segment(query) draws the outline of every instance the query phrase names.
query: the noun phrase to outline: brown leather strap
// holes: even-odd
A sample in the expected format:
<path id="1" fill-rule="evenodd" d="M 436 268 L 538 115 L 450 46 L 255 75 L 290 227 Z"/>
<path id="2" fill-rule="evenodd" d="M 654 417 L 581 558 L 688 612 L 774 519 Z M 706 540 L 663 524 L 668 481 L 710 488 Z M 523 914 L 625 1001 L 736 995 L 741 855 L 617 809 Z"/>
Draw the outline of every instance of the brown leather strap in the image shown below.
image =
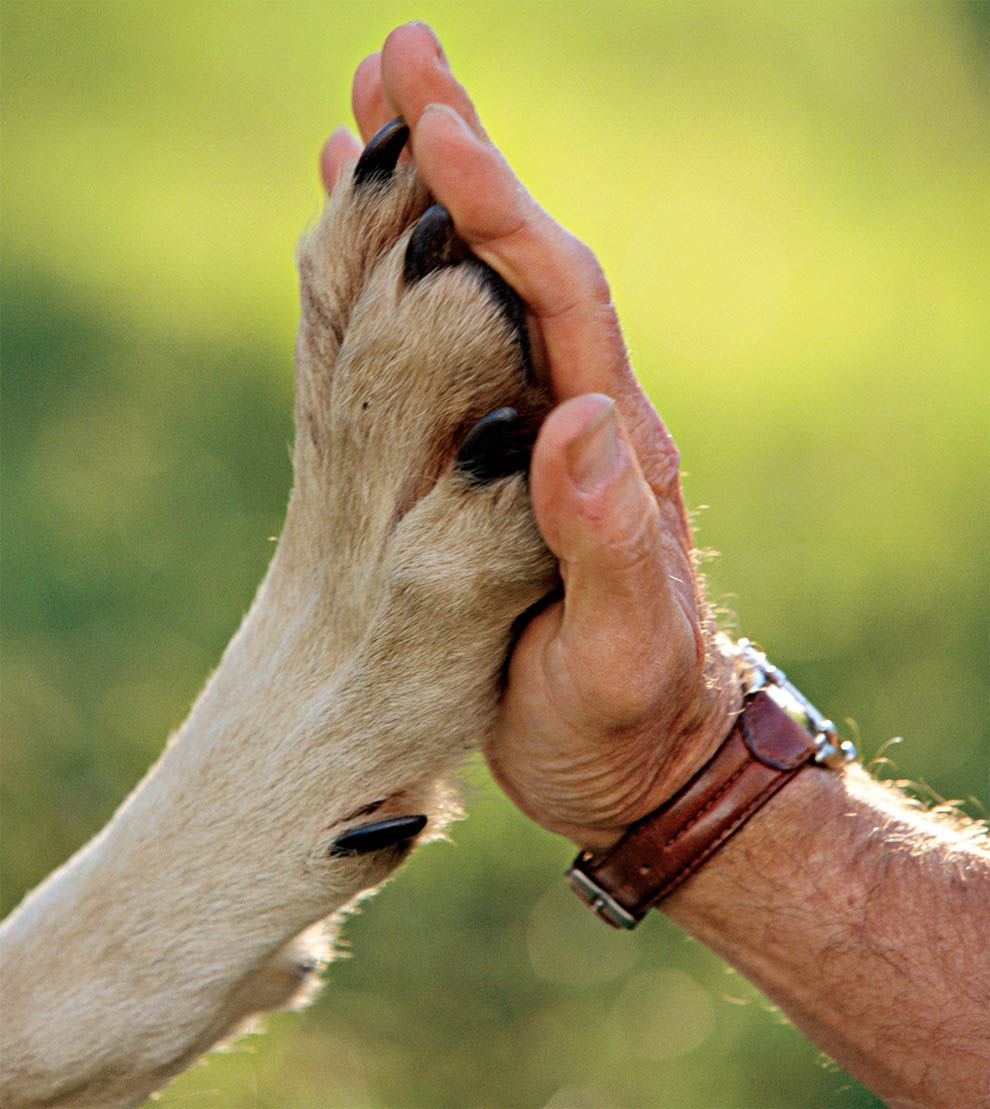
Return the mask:
<path id="1" fill-rule="evenodd" d="M 749 697 L 723 745 L 690 782 L 654 812 L 630 828 L 623 838 L 601 860 L 586 852 L 578 857 L 568 876 L 578 895 L 613 926 L 630 928 L 692 874 L 770 798 L 814 758 L 815 746 L 810 732 L 794 721 L 765 691 Z"/>

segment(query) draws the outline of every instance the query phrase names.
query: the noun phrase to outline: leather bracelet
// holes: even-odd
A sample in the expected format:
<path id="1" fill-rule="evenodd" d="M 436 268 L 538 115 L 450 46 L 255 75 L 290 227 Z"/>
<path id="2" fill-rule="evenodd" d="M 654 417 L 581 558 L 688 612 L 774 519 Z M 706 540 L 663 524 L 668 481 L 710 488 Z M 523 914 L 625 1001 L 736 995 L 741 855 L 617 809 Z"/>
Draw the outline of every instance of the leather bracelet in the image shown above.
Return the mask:
<path id="1" fill-rule="evenodd" d="M 838 742 L 834 727 L 786 680 L 786 676 L 744 640 L 739 644 L 739 657 L 749 668 L 745 703 L 722 746 L 692 780 L 651 814 L 632 826 L 618 843 L 601 858 L 587 851 L 578 855 L 567 876 L 577 895 L 608 923 L 617 928 L 633 928 L 654 907 L 701 867 L 764 803 L 808 765 L 819 764 L 836 767 L 857 757 L 852 743 Z"/>

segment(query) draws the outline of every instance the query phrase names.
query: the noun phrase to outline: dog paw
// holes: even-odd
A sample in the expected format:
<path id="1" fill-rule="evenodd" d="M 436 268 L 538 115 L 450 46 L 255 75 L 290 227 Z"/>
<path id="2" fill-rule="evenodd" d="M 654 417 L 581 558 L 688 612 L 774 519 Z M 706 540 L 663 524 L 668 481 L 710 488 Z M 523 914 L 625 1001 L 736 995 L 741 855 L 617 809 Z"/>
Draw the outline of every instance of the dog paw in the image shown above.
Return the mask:
<path id="1" fill-rule="evenodd" d="M 317 227 L 303 240 L 299 255 L 302 316 L 297 346 L 296 479 L 281 552 L 301 602 L 317 614 L 323 638 L 310 649 L 328 676 L 321 731 L 335 751 L 347 750 L 346 773 L 336 779 L 342 814 L 323 828 L 320 853 L 348 867 L 364 861 L 365 851 L 341 850 L 339 838 L 358 826 L 345 813 L 379 797 L 401 797 L 403 803 L 384 807 L 378 821 L 428 813 L 432 828 L 446 803 L 438 782 L 456 760 L 485 736 L 495 719 L 500 677 L 515 620 L 557 584 L 556 564 L 543 543 L 530 512 L 526 479 L 531 445 L 550 403 L 522 305 L 510 288 L 459 240 L 447 210 L 433 201 L 413 166 L 399 161 L 408 131 L 397 119 L 375 134 L 350 174 L 339 182 Z M 403 853 L 390 843 L 383 851 L 393 857 Z M 374 840 L 355 835 L 350 847 Z"/>

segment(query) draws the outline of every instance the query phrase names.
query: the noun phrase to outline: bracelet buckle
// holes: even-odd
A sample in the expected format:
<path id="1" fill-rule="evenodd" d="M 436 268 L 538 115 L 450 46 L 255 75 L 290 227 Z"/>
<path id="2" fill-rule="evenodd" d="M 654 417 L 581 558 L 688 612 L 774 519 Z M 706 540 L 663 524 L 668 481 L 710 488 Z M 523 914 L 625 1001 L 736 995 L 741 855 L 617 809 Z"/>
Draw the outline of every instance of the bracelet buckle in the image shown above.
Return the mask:
<path id="1" fill-rule="evenodd" d="M 577 865 L 584 858 L 580 855 L 574 866 L 566 873 L 571 885 L 581 899 L 602 919 L 614 928 L 631 929 L 635 928 L 639 921 L 637 917 L 628 912 L 613 896 Z"/>

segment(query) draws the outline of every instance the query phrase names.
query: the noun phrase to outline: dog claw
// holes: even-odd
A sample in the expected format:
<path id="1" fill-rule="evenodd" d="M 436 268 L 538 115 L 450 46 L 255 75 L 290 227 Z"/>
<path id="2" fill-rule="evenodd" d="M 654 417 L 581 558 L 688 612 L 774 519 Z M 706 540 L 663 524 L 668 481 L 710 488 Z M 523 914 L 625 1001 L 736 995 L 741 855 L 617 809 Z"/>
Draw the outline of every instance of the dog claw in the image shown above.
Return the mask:
<path id="1" fill-rule="evenodd" d="M 373 182 L 386 180 L 392 175 L 399 157 L 409 137 L 409 128 L 403 117 L 397 117 L 382 126 L 370 139 L 360 157 L 354 170 L 353 183 L 357 186 L 365 186 Z"/>
<path id="2" fill-rule="evenodd" d="M 343 857 L 369 853 L 407 841 L 419 834 L 427 824 L 427 817 L 423 815 L 414 815 L 388 819 L 361 826 L 344 833 L 335 840 L 329 852 L 330 857 Z"/>
<path id="3" fill-rule="evenodd" d="M 455 468 L 475 484 L 486 483 L 526 471 L 529 465 L 532 442 L 532 435 L 528 433 L 514 408 L 504 407 L 493 411 L 476 422 L 464 438 L 455 461 Z"/>
<path id="4" fill-rule="evenodd" d="M 479 274 L 483 283 L 519 342 L 523 371 L 527 378 L 532 378 L 532 359 L 524 305 L 517 295 L 494 269 L 473 256 L 465 243 L 457 235 L 451 216 L 445 207 L 435 203 L 423 213 L 410 236 L 405 253 L 403 274 L 405 283 L 410 286 L 436 270 L 469 261 Z"/>
<path id="5" fill-rule="evenodd" d="M 436 204 L 426 210 L 417 223 L 407 245 L 404 266 L 404 278 L 407 284 L 412 284 L 435 270 L 460 263 L 470 257 L 467 247 L 457 236 L 449 212 L 442 205 Z"/>

